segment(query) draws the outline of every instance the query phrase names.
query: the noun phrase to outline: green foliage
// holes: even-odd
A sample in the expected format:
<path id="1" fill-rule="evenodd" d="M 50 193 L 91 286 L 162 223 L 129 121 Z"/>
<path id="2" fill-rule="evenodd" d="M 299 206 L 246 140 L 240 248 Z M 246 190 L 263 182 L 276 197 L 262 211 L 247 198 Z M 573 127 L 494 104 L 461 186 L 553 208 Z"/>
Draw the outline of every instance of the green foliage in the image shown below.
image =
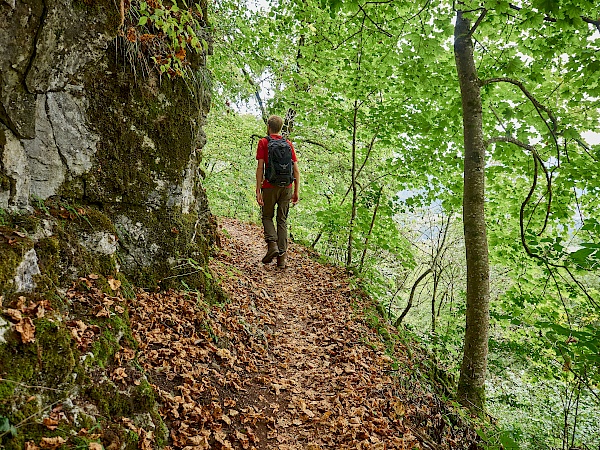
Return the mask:
<path id="1" fill-rule="evenodd" d="M 255 155 L 257 140 L 250 137 L 265 132 L 263 124 L 256 117 L 249 115 L 239 115 L 227 109 L 221 110 L 214 108 L 209 117 L 209 124 L 206 128 L 207 142 L 203 150 L 202 168 L 204 173 L 204 179 L 203 184 L 206 188 L 212 212 L 217 215 L 228 217 L 236 217 L 242 220 L 251 221 L 259 220 L 259 211 L 254 194 L 256 162 Z"/>
<path id="2" fill-rule="evenodd" d="M 215 100 L 236 102 L 261 93 L 260 80 L 267 79 L 274 95 L 264 102 L 268 111 L 282 115 L 290 107 L 297 113 L 292 135 L 299 156 L 302 175 L 301 201 L 291 213 L 292 233 L 296 240 L 308 243 L 335 262 L 345 264 L 351 250 L 352 270 L 393 318 L 404 309 L 414 280 L 429 266 L 436 272 L 420 285 L 406 323 L 453 369 L 459 368 L 464 328 L 464 247 L 459 236 L 463 225 L 456 216 L 462 205 L 462 112 L 452 46 L 454 4 L 441 0 L 419 5 L 406 1 L 384 3 L 349 0 L 315 1 L 281 1 L 250 14 L 233 0 L 216 3 L 220 12 L 213 64 L 218 89 Z M 577 1 L 524 3 L 518 10 L 504 0 L 459 2 L 475 24 L 484 7 L 486 11 L 473 32 L 479 79 L 496 81 L 482 84 L 484 139 L 492 141 L 487 148 L 486 208 L 491 264 L 492 304 L 489 373 L 502 392 L 489 383 L 491 413 L 499 417 L 500 428 L 484 434 L 491 448 L 545 448 L 598 444 L 593 421 L 598 414 L 599 347 L 600 178 L 597 171 L 600 147 L 585 142 L 585 132 L 598 131 L 600 82 L 596 28 L 582 18 L 596 18 L 594 3 Z M 249 186 L 218 183 L 218 194 L 206 183 L 214 205 L 229 212 L 248 208 L 240 217 L 254 219 L 252 145 L 243 177 Z M 431 217 L 452 217 L 451 241 L 435 260 L 440 226 L 427 225 L 423 211 L 432 211 Z M 237 115 L 223 113 L 249 146 L 249 132 L 236 126 Z M 224 153 L 227 134 L 213 134 L 218 149 Z M 352 202 L 352 168 L 354 164 L 357 195 Z M 379 209 L 371 227 L 381 185 Z M 241 159 L 232 152 L 224 161 Z M 358 264 L 366 248 L 364 267 Z"/>

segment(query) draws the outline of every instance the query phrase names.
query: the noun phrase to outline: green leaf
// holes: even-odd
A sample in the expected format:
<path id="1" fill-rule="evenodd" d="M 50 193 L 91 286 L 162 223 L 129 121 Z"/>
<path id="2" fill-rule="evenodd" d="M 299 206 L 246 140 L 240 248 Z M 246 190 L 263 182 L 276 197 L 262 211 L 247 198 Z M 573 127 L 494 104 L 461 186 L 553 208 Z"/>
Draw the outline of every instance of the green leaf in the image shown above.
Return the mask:
<path id="1" fill-rule="evenodd" d="M 15 426 L 11 425 L 9 419 L 5 417 L 0 416 L 0 433 L 10 433 L 11 436 L 14 437 L 17 435 L 17 430 Z"/>
<path id="2" fill-rule="evenodd" d="M 148 20 L 148 16 L 141 16 L 139 20 L 139 21 L 138 25 L 142 26 L 146 24 Z"/>
<path id="3" fill-rule="evenodd" d="M 502 445 L 504 450 L 519 450 L 520 448 L 519 444 L 514 440 L 510 432 L 506 431 L 505 431 L 500 434 L 499 438 L 500 442 Z"/>

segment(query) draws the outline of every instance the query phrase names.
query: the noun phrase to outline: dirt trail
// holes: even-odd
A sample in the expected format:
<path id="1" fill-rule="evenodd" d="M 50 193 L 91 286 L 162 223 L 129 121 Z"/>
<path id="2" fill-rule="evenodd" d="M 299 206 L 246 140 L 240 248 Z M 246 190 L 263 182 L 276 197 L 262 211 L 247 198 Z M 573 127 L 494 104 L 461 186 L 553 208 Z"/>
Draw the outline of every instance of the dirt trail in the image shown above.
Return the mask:
<path id="1" fill-rule="evenodd" d="M 259 292 L 260 308 L 272 325 L 272 332 L 267 335 L 269 346 L 269 367 L 263 368 L 263 373 L 272 380 L 270 388 L 280 392 L 276 399 L 278 407 L 274 426 L 262 448 L 292 449 L 317 448 L 361 448 L 384 448 L 384 442 L 409 448 L 412 437 L 399 432 L 387 415 L 394 401 L 392 380 L 384 374 L 389 370 L 390 358 L 384 356 L 381 348 L 375 351 L 365 343 L 376 338 L 368 329 L 353 319 L 352 290 L 348 285 L 342 272 L 316 263 L 301 249 L 292 246 L 289 252 L 288 269 L 281 271 L 275 264 L 263 265 L 260 261 L 265 251 L 265 246 L 260 229 L 232 221 L 225 221 L 222 226 L 231 237 L 224 250 L 231 253 L 231 262 L 242 271 L 243 276 L 248 281 L 244 290 L 232 289 L 230 294 L 247 299 L 257 296 L 253 286 L 265 286 L 264 292 Z"/>
<path id="2" fill-rule="evenodd" d="M 159 394 L 162 405 L 161 414 L 169 425 L 171 448 L 194 450 L 213 448 L 274 449 L 282 450 L 450 448 L 436 445 L 409 425 L 419 416 L 430 430 L 443 425 L 433 396 L 427 395 L 417 404 L 406 405 L 398 399 L 399 379 L 390 377 L 392 360 L 385 354 L 381 339 L 361 318 L 366 302 L 350 287 L 343 270 L 322 265 L 311 259 L 305 249 L 292 245 L 289 251 L 288 268 L 280 271 L 275 264 L 263 265 L 260 261 L 266 248 L 260 228 L 228 219 L 221 219 L 222 248 L 210 265 L 231 300 L 221 307 L 208 308 L 193 295 L 174 292 L 139 295 L 130 308 L 136 341 L 140 342 L 139 361 L 148 379 Z"/>

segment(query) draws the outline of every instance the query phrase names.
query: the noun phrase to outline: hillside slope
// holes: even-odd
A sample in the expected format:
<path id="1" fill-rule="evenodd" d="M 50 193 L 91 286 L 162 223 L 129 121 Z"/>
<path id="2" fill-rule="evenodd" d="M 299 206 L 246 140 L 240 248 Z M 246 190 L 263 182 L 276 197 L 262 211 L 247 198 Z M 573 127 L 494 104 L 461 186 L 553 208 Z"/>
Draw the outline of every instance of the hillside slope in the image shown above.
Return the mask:
<path id="1" fill-rule="evenodd" d="M 381 336 L 366 324 L 363 316 L 370 303 L 352 288 L 343 271 L 317 263 L 299 246 L 291 246 L 288 268 L 284 271 L 260 262 L 264 248 L 261 229 L 226 218 L 222 222 L 221 250 L 211 265 L 231 300 L 221 307 L 205 309 L 192 297 L 173 293 L 170 299 L 159 294 L 138 296 L 137 314 L 132 317 L 136 337 L 142 344 L 140 362 L 164 403 L 161 413 L 169 425 L 173 448 L 203 449 L 208 448 L 317 449 L 467 448 L 471 445 L 472 432 L 451 428 L 445 406 L 432 393 L 422 392 L 420 385 L 407 383 L 410 374 L 399 371 L 397 367 L 412 368 L 401 344 L 391 358 Z"/>
<path id="2" fill-rule="evenodd" d="M 369 298 L 355 287 L 342 269 L 319 264 L 306 249 L 293 244 L 289 251 L 289 267 L 284 271 L 260 262 L 265 248 L 261 228 L 224 218 L 219 226 L 221 245 L 208 270 L 190 259 L 185 265 L 218 283 L 227 295 L 205 295 L 197 291 L 133 291 L 116 280 L 88 274 L 66 292 L 64 308 L 52 308 L 47 301 L 35 303 L 23 297 L 2 312 L 12 320 L 9 352 L 18 352 L 19 358 L 10 359 L 17 370 L 1 365 L 2 381 L 18 388 L 5 393 L 4 413 L 15 427 L 16 438 L 0 434 L 8 449 L 72 448 L 107 449 L 275 449 L 282 450 L 351 449 L 476 449 L 475 432 L 433 392 L 436 379 L 444 378 L 422 349 L 386 324 Z M 42 343 L 55 338 L 56 358 L 53 362 Z M 43 332 L 44 327 L 55 331 L 50 336 Z M 17 407 L 23 414 L 11 413 Z"/>

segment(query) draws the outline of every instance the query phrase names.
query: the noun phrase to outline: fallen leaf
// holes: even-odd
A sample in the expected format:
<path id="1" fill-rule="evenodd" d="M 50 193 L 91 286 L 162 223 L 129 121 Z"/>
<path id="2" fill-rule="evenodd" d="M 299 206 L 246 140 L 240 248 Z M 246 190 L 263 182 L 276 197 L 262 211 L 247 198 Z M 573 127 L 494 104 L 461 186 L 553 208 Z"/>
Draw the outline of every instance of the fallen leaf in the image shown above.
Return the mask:
<path id="1" fill-rule="evenodd" d="M 324 413 L 320 419 L 320 421 L 326 421 L 332 415 L 332 411 L 328 411 Z"/>
<path id="2" fill-rule="evenodd" d="M 56 420 L 48 417 L 43 419 L 43 425 L 47 428 L 51 430 L 55 430 L 58 426 L 58 420 Z"/>
<path id="3" fill-rule="evenodd" d="M 30 318 L 26 318 L 14 326 L 16 331 L 20 334 L 21 340 L 24 344 L 31 343 L 35 341 L 35 326 Z"/>
<path id="4" fill-rule="evenodd" d="M 95 274 L 94 275 L 93 273 L 88 275 L 88 278 L 92 280 L 96 280 L 99 279 L 99 275 Z"/>
<path id="5" fill-rule="evenodd" d="M 22 315 L 20 311 L 15 309 L 8 309 L 7 308 L 6 313 L 12 321 L 17 322 L 21 321 L 23 316 Z"/>
<path id="6" fill-rule="evenodd" d="M 90 442 L 89 445 L 89 450 L 103 450 L 103 448 L 101 444 L 100 443 Z"/>
<path id="7" fill-rule="evenodd" d="M 40 448 L 45 449 L 56 449 L 66 443 L 65 439 L 59 436 L 55 437 L 43 437 L 40 442 Z"/>
<path id="8" fill-rule="evenodd" d="M 121 281 L 113 278 L 111 277 L 108 278 L 108 283 L 110 287 L 113 291 L 115 291 L 121 287 Z"/>
<path id="9" fill-rule="evenodd" d="M 29 441 L 25 443 L 25 445 L 24 450 L 39 450 L 39 448 L 33 441 Z"/>

